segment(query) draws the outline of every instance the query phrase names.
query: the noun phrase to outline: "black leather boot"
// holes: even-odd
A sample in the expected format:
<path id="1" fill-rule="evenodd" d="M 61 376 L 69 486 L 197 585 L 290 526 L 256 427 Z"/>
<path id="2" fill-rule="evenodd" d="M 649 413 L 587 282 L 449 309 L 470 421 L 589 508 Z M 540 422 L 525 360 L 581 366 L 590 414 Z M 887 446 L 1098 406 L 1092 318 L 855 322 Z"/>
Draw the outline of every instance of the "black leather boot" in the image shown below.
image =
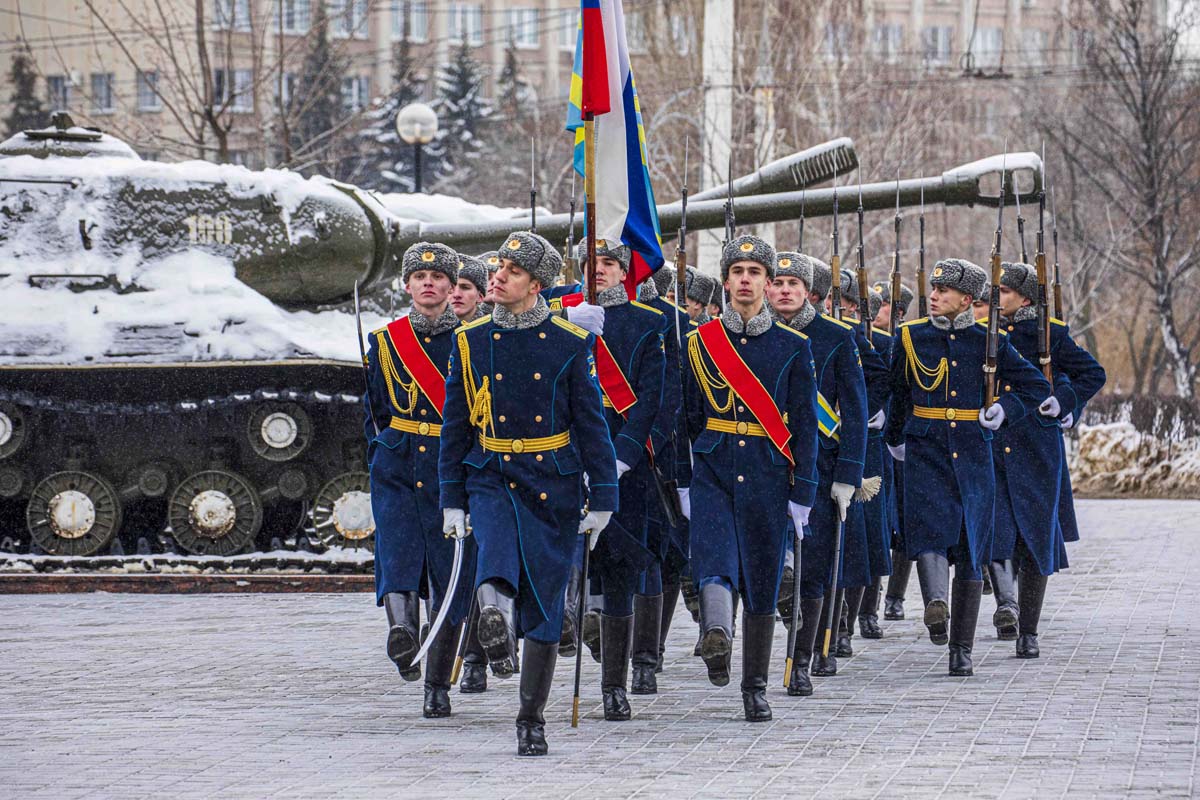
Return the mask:
<path id="1" fill-rule="evenodd" d="M 993 589 L 988 571 L 984 571 L 982 575 L 982 594 L 993 595 Z"/>
<path id="2" fill-rule="evenodd" d="M 953 582 L 952 609 L 950 617 L 949 660 L 949 675 L 954 676 L 973 676 L 972 652 L 975 628 L 977 623 L 982 592 L 982 581 L 961 580 L 956 577 Z"/>
<path id="3" fill-rule="evenodd" d="M 589 598 L 589 605 L 584 616 L 581 636 L 583 643 L 588 649 L 594 661 L 599 663 L 601 659 L 601 620 L 600 601 L 598 597 L 593 596 Z"/>
<path id="4" fill-rule="evenodd" d="M 662 673 L 665 653 L 665 644 L 673 619 L 681 587 L 677 584 L 666 584 L 664 588 L 660 631 L 658 643 L 658 655 L 655 669 L 656 673 Z"/>
<path id="5" fill-rule="evenodd" d="M 787 691 L 789 696 L 810 696 L 814 693 L 809 672 L 815 643 L 821 622 L 821 611 L 823 603 L 821 598 L 801 599 L 801 624 L 795 640 L 795 647 Z"/>
<path id="6" fill-rule="evenodd" d="M 689 575 L 681 576 L 680 589 L 685 607 L 689 612 L 695 623 L 700 624 L 700 605 L 699 592 L 697 587 Z"/>
<path id="7" fill-rule="evenodd" d="M 926 552 L 917 557 L 916 563 L 919 581 L 925 610 L 923 620 L 929 632 L 931 642 L 938 645 L 946 645 L 948 640 L 947 622 L 950 615 L 948 602 L 949 576 L 949 564 L 945 554 L 933 552 Z"/>
<path id="8" fill-rule="evenodd" d="M 477 602 L 473 607 L 465 630 L 466 643 L 464 649 L 462 672 L 459 684 L 459 692 L 468 694 L 485 692 L 487 688 L 487 658 L 479 642 L 478 632 L 479 608 Z"/>
<path id="9" fill-rule="evenodd" d="M 700 596 L 701 639 L 698 647 L 700 656 L 706 665 L 710 682 L 717 687 L 728 685 L 730 678 L 730 666 L 732 647 L 733 596 L 729 589 L 719 584 L 708 584 L 701 589 Z"/>
<path id="10" fill-rule="evenodd" d="M 387 642 L 387 655 L 396 666 L 405 681 L 417 681 L 421 676 L 420 666 L 412 664 L 412 659 L 420 648 L 419 631 L 419 602 L 417 591 L 409 592 L 392 592 L 384 595 L 383 600 L 389 626 Z"/>
<path id="11" fill-rule="evenodd" d="M 659 637 L 662 627 L 663 595 L 646 596 L 635 595 L 633 599 L 633 642 L 631 659 L 632 671 L 630 692 L 635 695 L 650 695 L 658 693 L 655 673 L 658 661 L 659 645 Z"/>
<path id="12" fill-rule="evenodd" d="M 1024 659 L 1034 659 L 1040 656 L 1038 637 L 1038 627 L 1048 578 L 1040 573 L 1035 565 L 1027 561 L 1023 566 L 1018 583 L 1018 597 L 1020 613 L 1019 624 L 1019 633 L 1016 644 L 1016 657 Z"/>
<path id="13" fill-rule="evenodd" d="M 741 688 L 745 718 L 749 722 L 763 722 L 771 720 L 772 714 L 766 695 L 775 624 L 775 614 L 755 615 L 743 613 L 743 658 Z"/>
<path id="14" fill-rule="evenodd" d="M 880 639 L 884 636 L 878 621 L 878 601 L 881 589 L 881 579 L 876 578 L 872 585 L 866 587 L 862 597 L 858 613 L 858 621 L 860 633 L 864 639 Z"/>
<path id="15" fill-rule="evenodd" d="M 776 608 L 779 615 L 783 622 L 786 629 L 790 629 L 794 598 L 794 571 L 792 565 L 786 565 L 783 571 L 779 587 Z"/>
<path id="16" fill-rule="evenodd" d="M 840 634 L 841 620 L 841 614 L 835 614 L 833 618 L 833 628 L 828 632 L 829 652 L 825 653 L 826 636 L 825 625 L 826 603 L 830 602 L 828 593 L 821 601 L 821 608 L 819 609 L 817 638 L 814 644 L 812 663 L 810 671 L 810 675 L 817 677 L 828 677 L 837 675 L 836 643 Z"/>
<path id="17" fill-rule="evenodd" d="M 557 657 L 558 643 L 544 643 L 526 639 L 520 676 L 520 710 L 516 721 L 517 743 L 517 755 L 522 756 L 538 756 L 547 754 L 548 748 L 545 737 L 543 711 L 549 696 Z"/>
<path id="18" fill-rule="evenodd" d="M 501 678 L 512 677 L 516 668 L 516 643 L 514 613 L 515 598 L 508 587 L 497 582 L 489 581 L 478 586 L 477 601 L 480 611 L 477 637 L 495 676 Z"/>
<path id="19" fill-rule="evenodd" d="M 451 716 L 451 706 L 449 698 L 450 680 L 454 662 L 457 654 L 457 647 L 462 624 L 454 625 L 444 624 L 426 654 L 423 717 L 428 718 L 439 718 Z"/>
<path id="20" fill-rule="evenodd" d="M 842 621 L 839 636 L 837 642 L 837 657 L 848 658 L 854 655 L 852 644 L 853 624 L 857 617 L 859 608 L 865 591 L 865 587 L 855 587 L 846 590 L 845 595 L 846 601 L 842 610 Z"/>
<path id="21" fill-rule="evenodd" d="M 904 610 L 904 602 L 913 562 L 909 560 L 905 551 L 892 549 L 892 573 L 888 580 L 887 590 L 884 602 L 884 620 L 901 620 L 905 619 Z"/>
<path id="22" fill-rule="evenodd" d="M 1015 577 L 1012 560 L 991 561 L 986 568 L 990 576 L 997 607 L 992 619 L 999 640 L 1008 641 L 1016 640 L 1018 633 L 1018 604 L 1016 594 Z"/>
<path id="23" fill-rule="evenodd" d="M 559 655 L 566 657 L 574 656 L 578 644 L 577 639 L 576 623 L 578 614 L 581 586 L 581 569 L 572 566 L 571 574 L 566 588 L 562 630 L 560 636 Z"/>
<path id="24" fill-rule="evenodd" d="M 630 720 L 631 712 L 626 695 L 626 684 L 630 659 L 634 615 L 619 617 L 602 614 L 601 619 L 601 652 L 603 705 L 606 720 L 613 721 Z"/>

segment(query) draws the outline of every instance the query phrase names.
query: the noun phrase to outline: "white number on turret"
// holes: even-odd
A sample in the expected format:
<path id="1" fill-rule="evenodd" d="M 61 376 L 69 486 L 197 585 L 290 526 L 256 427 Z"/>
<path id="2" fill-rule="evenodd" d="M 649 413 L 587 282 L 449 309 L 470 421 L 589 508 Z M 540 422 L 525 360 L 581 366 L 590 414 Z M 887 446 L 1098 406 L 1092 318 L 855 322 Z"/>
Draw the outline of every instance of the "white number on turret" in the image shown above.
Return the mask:
<path id="1" fill-rule="evenodd" d="M 232 223 L 227 214 L 222 213 L 215 215 L 200 214 L 187 216 L 184 221 L 188 228 L 190 243 L 206 245 L 213 244 L 220 244 L 227 245 L 232 243 Z"/>

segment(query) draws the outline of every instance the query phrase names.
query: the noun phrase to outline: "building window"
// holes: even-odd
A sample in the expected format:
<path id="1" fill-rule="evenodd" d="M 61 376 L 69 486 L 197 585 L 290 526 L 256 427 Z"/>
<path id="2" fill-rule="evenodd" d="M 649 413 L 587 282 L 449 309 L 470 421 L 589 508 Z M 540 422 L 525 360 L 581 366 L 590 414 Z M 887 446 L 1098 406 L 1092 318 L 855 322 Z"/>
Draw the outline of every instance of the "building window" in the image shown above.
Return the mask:
<path id="1" fill-rule="evenodd" d="M 424 2 L 404 2 L 400 0 L 393 0 L 391 8 L 392 30 L 392 40 L 401 40 L 404 35 L 405 14 L 408 14 L 408 42 L 428 42 L 429 30 L 429 16 L 428 5 Z"/>
<path id="2" fill-rule="evenodd" d="M 214 73 L 214 103 L 218 106 L 225 106 L 234 112 L 242 113 L 253 111 L 252 71 L 248 69 L 236 69 L 232 70 L 216 69 Z"/>
<path id="3" fill-rule="evenodd" d="M 975 56 L 975 65 L 979 68 L 994 68 L 999 66 L 1004 49 L 1003 30 L 998 27 L 983 27 L 978 30 L 972 49 Z"/>
<path id="4" fill-rule="evenodd" d="M 332 32 L 335 37 L 346 38 L 353 37 L 359 39 L 367 39 L 369 35 L 367 7 L 367 0 L 329 0 L 329 15 L 332 25 Z"/>
<path id="5" fill-rule="evenodd" d="M 66 75 L 50 75 L 46 77 L 47 85 L 48 102 L 52 110 L 60 110 L 67 109 L 70 104 L 70 84 Z"/>
<path id="6" fill-rule="evenodd" d="M 559 12 L 558 19 L 555 24 L 557 33 L 557 41 L 559 49 L 574 51 L 577 44 L 579 20 L 579 12 L 574 9 Z"/>
<path id="7" fill-rule="evenodd" d="M 355 76 L 343 78 L 341 84 L 341 101 L 343 109 L 348 112 L 357 112 L 367 107 L 369 103 L 369 76 Z"/>
<path id="8" fill-rule="evenodd" d="M 510 8 L 507 13 L 508 32 L 509 38 L 518 48 L 527 49 L 536 49 L 538 45 L 538 8 Z"/>
<path id="9" fill-rule="evenodd" d="M 825 26 L 822 48 L 822 53 L 825 59 L 834 60 L 849 55 L 852 32 L 849 23 L 837 23 L 829 22 Z"/>
<path id="10" fill-rule="evenodd" d="M 304 34 L 309 30 L 311 9 L 310 0 L 270 0 L 273 10 L 273 23 L 276 31 L 280 30 L 280 13 L 282 9 L 283 23 L 282 29 L 284 33 L 293 34 Z"/>
<path id="11" fill-rule="evenodd" d="M 92 108 L 93 113 L 111 113 L 114 109 L 114 73 L 92 73 L 90 77 Z"/>
<path id="12" fill-rule="evenodd" d="M 157 90 L 158 75 L 156 71 L 144 71 L 138 70 L 136 78 L 137 100 L 137 110 L 142 111 L 158 111 L 162 109 L 161 99 Z"/>
<path id="13" fill-rule="evenodd" d="M 1045 29 L 1027 28 L 1022 31 L 1021 62 L 1028 66 L 1035 67 L 1044 66 L 1048 64 L 1049 35 Z"/>
<path id="14" fill-rule="evenodd" d="M 903 24 L 881 24 L 875 26 L 872 37 L 872 45 L 874 54 L 877 59 L 893 64 L 899 60 L 903 45 L 904 31 Z"/>
<path id="15" fill-rule="evenodd" d="M 647 53 L 649 42 L 644 20 L 642 14 L 636 10 L 625 13 L 626 31 L 628 48 L 631 53 Z"/>
<path id="16" fill-rule="evenodd" d="M 216 30 L 226 30 L 247 31 L 251 30 L 250 9 L 250 0 L 213 0 L 212 25 Z"/>
<path id="17" fill-rule="evenodd" d="M 693 50 L 695 42 L 695 20 L 692 16 L 672 15 L 670 19 L 670 31 L 673 45 L 677 54 L 683 56 L 687 55 Z"/>
<path id="18" fill-rule="evenodd" d="M 923 58 L 927 63 L 937 65 L 949 64 L 951 58 L 953 30 L 952 26 L 933 26 L 924 28 L 921 35 Z"/>
<path id="19" fill-rule="evenodd" d="M 292 100 L 295 96 L 296 84 L 297 77 L 295 73 L 288 72 L 284 74 L 282 84 L 282 97 L 278 96 L 279 86 L 277 83 L 276 102 L 281 104 L 284 109 L 289 109 L 291 105 Z"/>
<path id="20" fill-rule="evenodd" d="M 483 45 L 482 6 L 453 2 L 449 4 L 448 19 L 449 42 L 456 44 L 460 44 L 464 41 L 473 46 Z"/>

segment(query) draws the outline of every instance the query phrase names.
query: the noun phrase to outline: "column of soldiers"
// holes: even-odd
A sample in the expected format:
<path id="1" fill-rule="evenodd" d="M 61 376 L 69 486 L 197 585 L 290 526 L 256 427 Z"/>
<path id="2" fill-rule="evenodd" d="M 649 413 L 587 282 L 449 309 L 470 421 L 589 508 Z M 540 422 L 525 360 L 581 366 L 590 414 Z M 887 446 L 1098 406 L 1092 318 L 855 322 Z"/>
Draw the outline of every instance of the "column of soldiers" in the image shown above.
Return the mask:
<path id="1" fill-rule="evenodd" d="M 909 572 L 916 565 L 929 639 L 949 649 L 949 674 L 969 676 L 984 573 L 991 577 L 997 607 L 992 618 L 999 639 L 1015 640 L 1018 658 L 1039 657 L 1038 626 L 1048 576 L 1067 566 L 1065 543 L 1078 539 L 1062 437 L 1104 382 L 1104 370 L 1053 320 L 1049 382 L 1037 365 L 1037 278 L 1028 264 L 1003 265 L 995 398 L 983 396 L 988 331 L 972 309 L 987 293 L 985 270 L 963 259 L 939 260 L 932 272 L 928 317 L 903 322 L 914 296 L 906 286 L 895 299 L 883 283 L 868 292 L 870 308 L 859 308 L 856 277 L 805 253 L 778 251 L 754 236 L 735 236 L 722 250 L 719 282 L 697 271 L 662 268 L 631 293 L 631 252 L 621 244 L 597 241 L 594 298 L 583 298 L 580 285 L 559 286 L 563 258 L 537 233 L 516 231 L 497 250 L 472 258 L 439 244 L 418 243 L 403 256 L 403 282 L 413 301 L 411 313 L 370 334 L 366 426 L 376 538 L 376 598 L 388 616 L 386 652 L 406 681 L 424 680 L 424 716 L 447 717 L 456 655 L 462 660 L 461 693 L 486 692 L 488 679 L 518 675 L 517 754 L 546 754 L 545 710 L 558 657 L 586 647 L 600 664 L 600 692 L 605 720 L 631 719 L 629 696 L 657 694 L 667 635 L 680 594 L 699 625 L 695 649 L 715 687 L 730 682 L 740 605 L 740 688 L 747 722 L 772 719 L 767 693 L 777 618 L 791 627 L 787 695 L 812 696 L 814 677 L 837 675 L 837 659 L 853 656 L 852 633 L 874 640 L 885 635 L 878 619 L 902 620 Z M 418 610 L 422 595 L 446 621 L 433 631 L 423 666 L 413 661 L 422 644 Z M 458 549 L 462 578 L 449 585 Z M 830 305 L 834 279 L 842 302 Z"/>

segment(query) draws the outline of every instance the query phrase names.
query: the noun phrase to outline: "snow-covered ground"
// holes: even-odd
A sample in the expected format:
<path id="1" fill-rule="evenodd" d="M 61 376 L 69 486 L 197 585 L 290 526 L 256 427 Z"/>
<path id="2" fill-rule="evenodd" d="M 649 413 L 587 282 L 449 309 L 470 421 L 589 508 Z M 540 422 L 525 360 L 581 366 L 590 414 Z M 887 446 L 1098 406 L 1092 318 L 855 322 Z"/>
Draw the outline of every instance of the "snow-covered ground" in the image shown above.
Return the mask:
<path id="1" fill-rule="evenodd" d="M 1115 422 L 1091 426 L 1080 425 L 1077 444 L 1069 454 L 1074 489 L 1078 494 L 1096 497 L 1126 496 L 1200 498 L 1200 437 L 1164 439 L 1142 434 L 1130 422 Z"/>

